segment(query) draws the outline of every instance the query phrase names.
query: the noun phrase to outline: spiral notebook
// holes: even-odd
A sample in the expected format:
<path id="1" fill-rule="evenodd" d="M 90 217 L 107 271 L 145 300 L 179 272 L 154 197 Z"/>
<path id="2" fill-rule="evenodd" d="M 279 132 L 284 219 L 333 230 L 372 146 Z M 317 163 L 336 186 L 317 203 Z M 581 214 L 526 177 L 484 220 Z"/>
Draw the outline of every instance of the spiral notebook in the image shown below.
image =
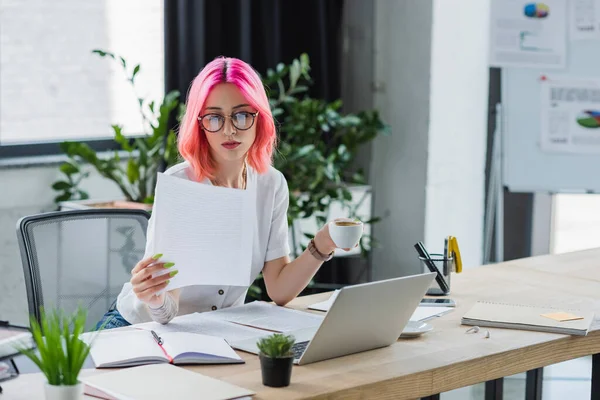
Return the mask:
<path id="1" fill-rule="evenodd" d="M 589 311 L 562 309 L 526 305 L 485 302 L 477 302 L 462 318 L 462 324 L 475 326 L 527 330 L 570 335 L 587 335 L 594 318 L 594 312 Z"/>

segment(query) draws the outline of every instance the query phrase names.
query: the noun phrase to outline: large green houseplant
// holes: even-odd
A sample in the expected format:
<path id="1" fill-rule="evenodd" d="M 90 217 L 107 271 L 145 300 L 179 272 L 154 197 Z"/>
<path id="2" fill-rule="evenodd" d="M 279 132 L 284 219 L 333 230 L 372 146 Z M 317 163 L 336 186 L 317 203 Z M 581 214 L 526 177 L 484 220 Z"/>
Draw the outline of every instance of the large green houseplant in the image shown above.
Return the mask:
<path id="1" fill-rule="evenodd" d="M 388 132 L 388 127 L 384 124 L 376 110 L 369 110 L 356 113 L 342 113 L 342 100 L 330 102 L 310 97 L 308 93 L 311 82 L 309 58 L 305 53 L 288 65 L 280 64 L 274 69 L 269 69 L 263 79 L 268 91 L 272 113 L 277 120 L 280 139 L 279 148 L 274 160 L 275 167 L 283 173 L 287 180 L 290 193 L 290 202 L 287 221 L 292 225 L 298 219 L 315 218 L 319 227 L 326 223 L 330 206 L 335 202 L 339 203 L 345 211 L 347 217 L 362 219 L 353 200 L 349 187 L 353 185 L 364 185 L 366 180 L 362 169 L 354 170 L 353 165 L 360 146 L 375 139 L 378 134 Z M 368 252 L 373 242 L 371 235 L 364 235 L 360 244 L 364 255 Z M 367 224 L 377 222 L 377 217 L 363 222 Z M 315 232 L 304 232 L 305 237 L 312 237 Z"/>

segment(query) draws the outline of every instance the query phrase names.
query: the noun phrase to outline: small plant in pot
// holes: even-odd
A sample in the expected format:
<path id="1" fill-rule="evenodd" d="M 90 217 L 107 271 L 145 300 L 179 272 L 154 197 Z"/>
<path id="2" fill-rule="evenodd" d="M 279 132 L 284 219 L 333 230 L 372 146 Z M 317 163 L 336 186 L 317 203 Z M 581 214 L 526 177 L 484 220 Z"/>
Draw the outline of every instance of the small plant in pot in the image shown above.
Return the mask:
<path id="1" fill-rule="evenodd" d="M 292 347 L 295 342 L 295 338 L 290 335 L 286 335 L 277 333 L 267 337 L 261 338 L 257 343 L 261 365 L 262 379 L 264 385 L 272 387 L 284 387 L 290 384 L 294 355 L 292 351 Z"/>
<path id="2" fill-rule="evenodd" d="M 35 363 L 47 379 L 45 386 L 45 399 L 50 400 L 74 400 L 83 399 L 84 387 L 83 383 L 79 381 L 79 374 L 90 351 L 90 346 L 80 338 L 84 330 L 87 314 L 87 310 L 81 307 L 73 315 L 67 316 L 57 310 L 47 311 L 41 310 L 40 324 L 35 318 L 31 317 L 31 331 L 35 345 L 38 349 L 32 349 L 17 345 L 16 349 Z"/>

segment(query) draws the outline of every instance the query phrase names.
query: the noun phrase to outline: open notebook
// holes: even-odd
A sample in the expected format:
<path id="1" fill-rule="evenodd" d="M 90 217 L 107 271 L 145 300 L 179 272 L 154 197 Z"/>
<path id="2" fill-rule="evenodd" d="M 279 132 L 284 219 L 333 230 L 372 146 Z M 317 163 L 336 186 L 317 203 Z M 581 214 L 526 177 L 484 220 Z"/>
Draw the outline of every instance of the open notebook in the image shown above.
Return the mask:
<path id="1" fill-rule="evenodd" d="M 528 330 L 571 335 L 587 335 L 594 317 L 594 313 L 590 311 L 580 311 L 523 305 L 488 302 L 477 302 L 462 318 L 462 324 L 476 326 Z"/>
<path id="2" fill-rule="evenodd" d="M 196 399 L 211 400 L 248 399 L 254 392 L 226 382 L 170 365 L 160 364 L 162 365 L 150 365 L 118 370 L 112 372 L 102 373 L 81 377 L 82 381 L 85 385 L 85 393 L 94 397 L 111 400 L 130 400 L 134 399 L 153 400 L 163 400 L 167 399 L 188 400 Z"/>
<path id="3" fill-rule="evenodd" d="M 140 330 L 126 330 L 128 331 L 112 332 L 108 331 L 102 332 L 97 336 L 91 346 L 91 356 L 97 368 L 127 367 L 145 364 L 167 363 L 176 364 L 222 364 L 245 363 L 223 338 L 193 333 L 179 332 L 162 333 L 156 340 L 152 331 Z"/>

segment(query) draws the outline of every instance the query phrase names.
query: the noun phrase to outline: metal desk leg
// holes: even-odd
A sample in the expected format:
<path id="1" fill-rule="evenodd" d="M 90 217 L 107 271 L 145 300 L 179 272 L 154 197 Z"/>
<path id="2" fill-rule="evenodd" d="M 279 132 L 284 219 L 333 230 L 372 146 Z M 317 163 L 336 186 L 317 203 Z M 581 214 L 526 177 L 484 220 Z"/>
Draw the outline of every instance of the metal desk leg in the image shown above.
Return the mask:
<path id="1" fill-rule="evenodd" d="M 591 399 L 594 400 L 600 398 L 600 353 L 592 355 L 592 366 Z"/>
<path id="2" fill-rule="evenodd" d="M 17 376 L 18 375 L 20 374 L 20 373 L 18 368 L 14 360 L 14 358 L 11 358 L 10 361 L 14 370 Z"/>
<path id="3" fill-rule="evenodd" d="M 503 377 L 498 379 L 485 382 L 485 400 L 503 400 Z"/>
<path id="4" fill-rule="evenodd" d="M 421 398 L 421 400 L 440 400 L 440 394 L 434 394 L 436 395 L 432 395 L 427 397 Z"/>
<path id="5" fill-rule="evenodd" d="M 526 393 L 525 400 L 542 400 L 542 390 L 543 372 L 543 368 L 539 368 L 532 370 L 528 371 L 526 375 Z"/>

